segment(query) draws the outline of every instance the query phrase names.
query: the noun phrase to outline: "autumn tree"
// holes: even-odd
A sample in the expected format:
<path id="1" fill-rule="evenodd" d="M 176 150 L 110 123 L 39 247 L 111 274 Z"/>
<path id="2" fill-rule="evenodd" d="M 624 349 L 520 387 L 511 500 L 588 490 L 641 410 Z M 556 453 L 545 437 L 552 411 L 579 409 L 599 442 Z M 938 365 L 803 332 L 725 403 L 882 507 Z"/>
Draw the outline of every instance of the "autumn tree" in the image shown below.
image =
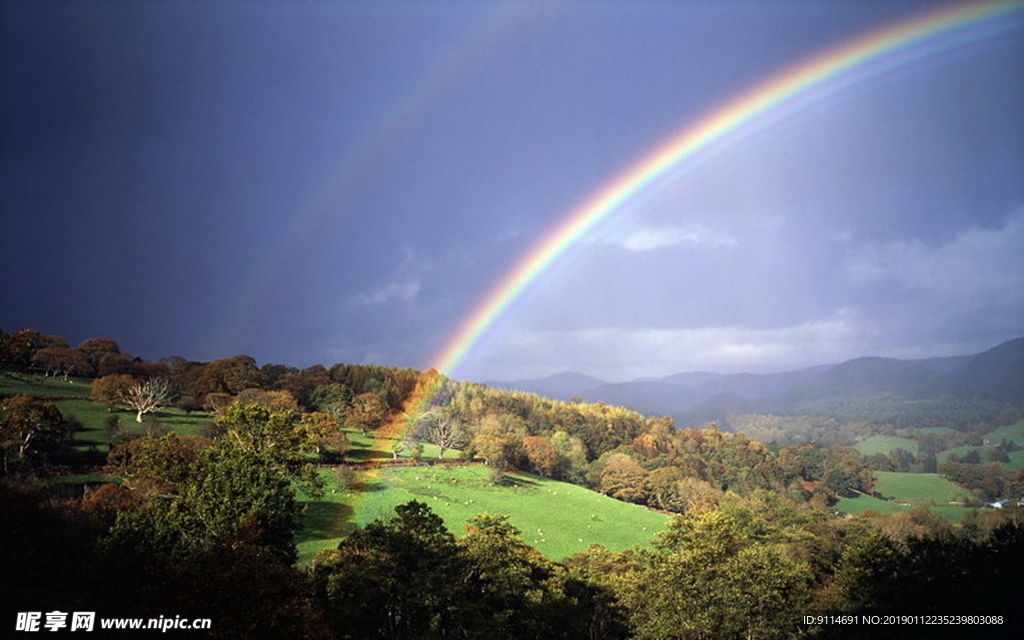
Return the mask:
<path id="1" fill-rule="evenodd" d="M 46 347 L 36 351 L 32 358 L 32 364 L 37 368 L 43 370 L 46 377 L 55 376 L 60 376 L 67 380 L 71 376 L 85 376 L 90 374 L 92 370 L 84 354 L 77 349 L 62 347 Z"/>
<path id="2" fill-rule="evenodd" d="M 301 414 L 301 426 L 314 451 L 324 459 L 340 460 L 348 449 L 349 442 L 337 418 L 329 413 L 315 411 Z"/>
<path id="3" fill-rule="evenodd" d="M 124 374 L 111 374 L 93 380 L 89 399 L 94 402 L 105 404 L 110 409 L 124 405 L 124 398 L 130 388 L 138 383 L 132 376 Z"/>
<path id="4" fill-rule="evenodd" d="M 648 498 L 649 489 L 647 481 L 648 472 L 635 460 L 627 455 L 619 453 L 611 453 L 603 456 L 601 460 L 604 464 L 600 479 L 600 491 L 616 499 L 641 504 L 645 503 Z"/>
<path id="5" fill-rule="evenodd" d="M 10 334 L 0 335 L 0 369 L 6 370 L 27 371 L 31 366 L 33 357 L 38 350 L 50 346 L 42 333 L 33 329 L 22 329 Z"/>
<path id="6" fill-rule="evenodd" d="M 291 392 L 284 390 L 273 390 L 269 391 L 258 388 L 251 388 L 241 391 L 236 397 L 237 401 L 244 404 L 258 404 L 266 407 L 273 412 L 288 412 L 299 413 L 300 409 L 299 405 Z"/>
<path id="7" fill-rule="evenodd" d="M 256 387 L 263 388 L 263 378 L 253 359 L 249 356 L 240 355 L 231 358 L 221 359 L 211 362 L 203 367 L 201 372 L 192 384 L 190 390 L 193 396 L 197 398 L 202 398 L 211 393 L 223 393 L 235 395 L 246 389 Z"/>
<path id="8" fill-rule="evenodd" d="M 363 393 L 354 398 L 351 405 L 346 412 L 345 419 L 345 424 L 347 428 L 361 431 L 364 436 L 385 424 L 389 416 L 389 409 L 379 396 L 373 393 Z"/>
<path id="9" fill-rule="evenodd" d="M 7 476 L 20 469 L 31 469 L 45 462 L 47 454 L 51 453 L 61 446 L 70 434 L 69 426 L 55 404 L 25 395 L 17 395 L 0 400 L 0 452 L 3 464 L 3 474 Z"/>
<path id="10" fill-rule="evenodd" d="M 542 436 L 530 436 L 523 439 L 522 444 L 528 461 L 534 472 L 546 477 L 555 477 L 559 469 L 560 463 L 560 458 L 554 446 L 549 439 Z"/>
<path id="11" fill-rule="evenodd" d="M 113 340 L 104 338 L 90 338 L 80 342 L 77 348 L 85 357 L 93 375 L 99 374 L 100 368 L 100 364 L 104 357 L 111 356 L 124 356 L 118 343 Z"/>

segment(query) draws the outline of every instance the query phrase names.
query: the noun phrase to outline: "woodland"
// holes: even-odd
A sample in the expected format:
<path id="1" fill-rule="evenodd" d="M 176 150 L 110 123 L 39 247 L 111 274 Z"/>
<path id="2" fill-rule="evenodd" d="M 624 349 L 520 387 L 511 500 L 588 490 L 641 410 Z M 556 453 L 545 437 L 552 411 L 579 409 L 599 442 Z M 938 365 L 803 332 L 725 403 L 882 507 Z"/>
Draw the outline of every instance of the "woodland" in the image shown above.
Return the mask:
<path id="1" fill-rule="evenodd" d="M 906 406 L 891 398 L 876 398 L 845 419 L 822 404 L 816 413 L 789 416 L 731 412 L 727 421 L 689 425 L 601 402 L 563 400 L 451 379 L 437 372 L 356 363 L 305 367 L 263 363 L 244 355 L 200 363 L 176 356 L 148 362 L 124 352 L 115 340 L 94 337 L 72 347 L 62 338 L 26 329 L 0 334 L 0 595 L 10 623 L 22 611 L 97 611 L 113 616 L 183 615 L 213 620 L 208 638 L 854 638 L 891 636 L 876 625 L 832 623 L 850 616 L 984 616 L 989 625 L 901 625 L 899 637 L 1018 637 L 1024 627 L 1017 601 L 1024 568 L 1024 472 L 993 458 L 967 459 L 950 447 L 969 446 L 982 434 L 1020 421 L 1020 405 L 944 401 L 982 416 L 979 421 L 930 404 L 928 424 L 863 419 L 868 408 L 880 414 Z M 565 557 L 550 558 L 533 547 L 507 514 L 482 511 L 459 523 L 446 522 L 427 501 L 411 500 L 367 524 L 348 526 L 342 539 L 302 562 L 295 541 L 309 523 L 305 496 L 370 493 L 369 475 L 389 466 L 424 468 L 457 464 L 481 469 L 495 492 L 543 478 L 562 481 L 666 517 L 667 524 L 644 543 L 615 550 L 594 544 Z M 896 471 L 941 477 L 962 489 L 963 515 L 954 523 L 923 506 L 853 515 L 838 508 L 847 500 L 879 498 Z M 862 437 L 897 438 L 907 428 L 922 428 L 910 445 L 865 453 Z M 986 446 L 1016 453 L 1014 437 Z M 983 508 L 999 498 L 1003 508 Z"/>

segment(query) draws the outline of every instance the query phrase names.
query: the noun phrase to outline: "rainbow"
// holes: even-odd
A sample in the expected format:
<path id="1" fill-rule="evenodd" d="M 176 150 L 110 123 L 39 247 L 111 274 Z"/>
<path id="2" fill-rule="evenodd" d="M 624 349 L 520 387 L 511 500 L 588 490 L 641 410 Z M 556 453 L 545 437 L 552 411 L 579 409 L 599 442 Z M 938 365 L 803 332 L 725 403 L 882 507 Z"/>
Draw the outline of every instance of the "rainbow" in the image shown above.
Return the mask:
<path id="1" fill-rule="evenodd" d="M 722 105 L 680 131 L 629 166 L 567 214 L 500 279 L 451 335 L 393 421 L 375 434 L 373 448 L 384 452 L 411 432 L 417 418 L 430 407 L 440 388 L 486 332 L 540 275 L 598 223 L 654 187 L 663 178 L 692 166 L 693 162 L 723 148 L 730 141 L 759 130 L 802 108 L 863 80 L 945 49 L 957 47 L 1007 29 L 998 19 L 1024 10 L 1024 1 L 961 5 L 940 10 L 861 36 L 788 69 Z M 359 503 L 382 500 L 370 492 Z M 370 477 L 381 471 L 371 470 Z"/>
<path id="2" fill-rule="evenodd" d="M 473 347 L 531 284 L 590 229 L 666 177 L 739 135 L 758 130 L 807 105 L 865 79 L 938 52 L 981 39 L 1008 28 L 1000 19 L 1022 11 L 1024 3 L 1016 1 L 959 5 L 942 9 L 858 37 L 783 71 L 715 109 L 678 132 L 625 169 L 570 212 L 536 244 L 502 277 L 463 321 L 431 362 L 434 369 L 451 375 Z"/>

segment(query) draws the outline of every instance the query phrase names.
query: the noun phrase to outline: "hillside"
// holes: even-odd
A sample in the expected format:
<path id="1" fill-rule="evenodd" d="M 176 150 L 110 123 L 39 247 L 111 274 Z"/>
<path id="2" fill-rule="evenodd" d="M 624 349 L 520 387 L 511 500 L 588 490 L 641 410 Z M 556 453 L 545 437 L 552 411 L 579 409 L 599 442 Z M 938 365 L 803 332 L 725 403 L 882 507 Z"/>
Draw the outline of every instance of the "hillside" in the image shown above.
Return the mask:
<path id="1" fill-rule="evenodd" d="M 646 544 L 667 522 L 669 517 L 662 513 L 620 501 L 575 485 L 525 473 L 508 474 L 501 484 L 491 483 L 484 465 L 458 466 L 394 467 L 360 473 L 358 491 L 329 491 L 319 500 L 305 499 L 307 513 L 298 540 L 300 563 L 308 562 L 320 549 L 336 545 L 353 527 L 364 526 L 377 519 L 390 517 L 395 506 L 415 500 L 425 503 L 444 520 L 446 527 L 457 535 L 462 536 L 466 521 L 478 514 L 505 514 L 522 533 L 523 540 L 552 560 L 559 560 L 596 543 L 615 551 Z M 330 473 L 323 475 L 331 483 Z"/>
<path id="2" fill-rule="evenodd" d="M 730 412 L 788 412 L 808 403 L 839 400 L 858 400 L 887 396 L 911 400 L 930 399 L 944 396 L 1019 403 L 1024 401 L 1024 337 L 1001 344 L 984 352 L 971 355 L 905 360 L 893 358 L 863 357 L 836 364 L 826 364 L 786 372 L 721 374 L 710 372 L 686 372 L 659 378 L 646 378 L 617 383 L 604 383 L 583 374 L 564 373 L 542 379 L 488 383 L 497 388 L 524 390 L 558 398 L 567 398 L 566 391 L 591 402 L 601 401 L 626 407 L 651 415 L 672 415 L 681 424 L 705 422 L 718 419 Z"/>

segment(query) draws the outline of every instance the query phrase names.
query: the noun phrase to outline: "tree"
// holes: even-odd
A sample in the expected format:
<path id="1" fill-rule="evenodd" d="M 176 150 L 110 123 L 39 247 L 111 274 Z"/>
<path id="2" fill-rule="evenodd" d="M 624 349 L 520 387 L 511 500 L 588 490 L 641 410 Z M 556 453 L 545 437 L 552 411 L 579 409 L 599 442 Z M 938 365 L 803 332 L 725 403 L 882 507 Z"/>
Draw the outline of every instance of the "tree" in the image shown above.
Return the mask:
<path id="1" fill-rule="evenodd" d="M 499 471 L 505 471 L 515 468 L 521 457 L 521 443 L 512 434 L 489 432 L 483 432 L 475 436 L 471 442 L 470 449 L 475 455 L 483 458 L 486 464 L 493 469 Z"/>
<path id="2" fill-rule="evenodd" d="M 259 404 L 265 406 L 273 412 L 291 412 L 298 413 L 300 410 L 299 405 L 291 392 L 284 390 L 276 390 L 268 391 L 258 388 L 250 388 L 239 392 L 235 399 L 242 404 Z"/>
<path id="3" fill-rule="evenodd" d="M 441 519 L 424 504 L 414 501 L 395 508 L 395 517 L 387 522 L 379 520 L 352 532 L 336 549 L 322 552 L 313 563 L 313 576 L 329 620 L 340 637 L 359 638 L 432 638 L 455 637 L 464 617 L 461 613 L 472 596 L 464 579 L 463 554 L 453 535 L 447 531 Z"/>
<path id="4" fill-rule="evenodd" d="M 0 452 L 3 462 L 3 475 L 10 475 L 19 468 L 30 468 L 45 462 L 45 456 L 59 448 L 70 434 L 68 424 L 54 403 L 37 399 L 27 395 L 17 395 L 0 400 Z"/>
<path id="5" fill-rule="evenodd" d="M 143 422 L 143 415 L 149 413 L 166 404 L 170 401 L 172 396 L 170 383 L 165 377 L 136 382 L 122 393 L 122 401 L 129 407 L 137 412 L 136 422 L 140 424 Z"/>
<path id="6" fill-rule="evenodd" d="M 100 364 L 105 356 L 118 355 L 122 355 L 120 347 L 114 340 L 103 338 L 89 338 L 81 342 L 77 348 L 85 357 L 91 370 L 93 376 L 100 372 Z"/>
<path id="7" fill-rule="evenodd" d="M 601 474 L 600 490 L 607 495 L 620 500 L 641 504 L 646 502 L 648 497 L 647 472 L 636 460 L 624 454 L 614 453 L 605 456 L 607 463 Z"/>
<path id="8" fill-rule="evenodd" d="M 330 458 L 340 460 L 349 447 L 348 439 L 342 430 L 340 422 L 333 416 L 327 413 L 316 411 L 302 414 L 301 421 L 301 426 L 314 451 L 323 458 Z"/>
<path id="9" fill-rule="evenodd" d="M 389 409 L 379 396 L 373 393 L 364 393 L 355 397 L 345 415 L 345 427 L 363 432 L 364 436 L 383 425 L 389 417 Z"/>
<path id="10" fill-rule="evenodd" d="M 436 445 L 439 449 L 438 459 L 443 459 L 446 450 L 464 447 L 467 441 L 467 434 L 463 423 L 455 418 L 449 411 L 439 410 L 433 410 L 424 414 L 417 419 L 415 431 L 421 439 Z"/>
<path id="11" fill-rule="evenodd" d="M 110 374 L 94 380 L 91 385 L 91 392 L 89 397 L 90 401 L 106 404 L 110 410 L 124 404 L 124 398 L 130 388 L 138 382 L 128 374 Z"/>
<path id="12" fill-rule="evenodd" d="M 788 637 L 796 631 L 800 612 L 806 610 L 810 575 L 806 566 L 788 559 L 772 546 L 748 538 L 734 518 L 720 511 L 712 511 L 696 516 L 680 516 L 673 520 L 657 546 L 658 550 L 644 556 L 646 567 L 625 581 L 622 596 L 636 638 L 765 638 Z"/>
<path id="13" fill-rule="evenodd" d="M 190 391 L 195 398 L 202 398 L 211 393 L 224 393 L 235 395 L 246 389 L 256 387 L 263 388 L 263 379 L 261 373 L 256 367 L 254 359 L 248 356 L 242 355 L 231 358 L 216 360 L 204 366 L 201 372 L 192 384 Z"/>
<path id="14" fill-rule="evenodd" d="M 542 436 L 530 436 L 523 439 L 522 444 L 527 458 L 533 470 L 540 475 L 547 477 L 555 477 L 559 469 L 560 463 L 560 458 L 551 441 Z"/>
<path id="15" fill-rule="evenodd" d="M 352 400 L 353 396 L 351 389 L 343 384 L 330 383 L 317 387 L 310 395 L 310 409 L 330 414 L 340 421 L 344 419 L 345 413 Z"/>
<path id="16" fill-rule="evenodd" d="M 287 411 L 275 412 L 262 405 L 235 402 L 225 408 L 215 417 L 214 422 L 224 433 L 218 442 L 233 449 L 253 454 L 266 466 L 280 471 L 289 477 L 302 482 L 304 490 L 315 495 L 322 492 L 322 483 L 306 458 L 306 453 L 314 450 L 315 440 L 302 424 L 295 425 L 295 412 Z"/>
<path id="17" fill-rule="evenodd" d="M 32 358 L 33 365 L 43 370 L 46 377 L 61 375 L 66 381 L 71 375 L 80 376 L 89 375 L 92 371 L 84 354 L 80 350 L 64 347 L 46 347 L 37 351 Z"/>
<path id="18" fill-rule="evenodd" d="M 41 332 L 31 329 L 23 329 L 10 334 L 0 336 L 0 369 L 6 370 L 25 371 L 29 369 L 32 362 L 32 358 L 38 350 L 48 346 L 46 338 Z"/>

